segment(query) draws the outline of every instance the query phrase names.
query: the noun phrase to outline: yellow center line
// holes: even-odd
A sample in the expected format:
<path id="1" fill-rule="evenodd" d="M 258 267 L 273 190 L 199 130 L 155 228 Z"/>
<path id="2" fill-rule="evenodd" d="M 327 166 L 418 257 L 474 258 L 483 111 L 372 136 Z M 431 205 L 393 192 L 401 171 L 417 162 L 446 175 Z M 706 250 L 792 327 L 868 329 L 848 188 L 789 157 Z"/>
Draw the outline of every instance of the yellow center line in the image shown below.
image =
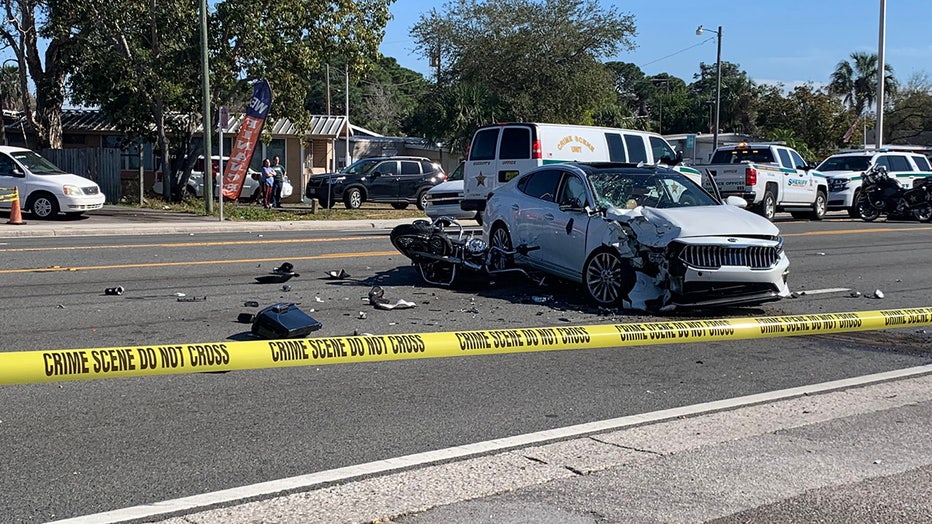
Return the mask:
<path id="1" fill-rule="evenodd" d="M 869 229 L 860 229 L 833 231 L 815 231 L 799 233 L 782 234 L 783 237 L 807 236 L 828 235 L 835 235 L 858 234 L 868 233 L 891 232 L 904 232 L 925 231 L 932 230 L 932 227 L 911 227 L 897 228 L 887 227 L 889 228 Z"/>
<path id="2" fill-rule="evenodd" d="M 268 244 L 272 243 L 283 244 L 311 243 L 326 242 L 366 240 L 372 238 L 368 236 L 356 236 L 354 237 L 322 238 L 318 239 L 260 239 L 254 240 L 198 242 L 164 243 L 109 245 L 75 246 L 46 247 L 12 248 L 0 248 L 0 252 L 19 252 L 52 251 L 89 250 L 106 249 L 147 248 L 171 248 L 194 247 L 226 246 Z"/>
<path id="3" fill-rule="evenodd" d="M 273 258 L 235 259 L 146 263 L 115 264 L 92 266 L 71 266 L 65 267 L 55 266 L 44 268 L 28 268 L 0 270 L 0 274 L 11 274 L 45 272 L 57 272 L 114 269 L 142 268 L 207 265 L 273 262 L 281 262 L 281 257 Z M 381 252 L 346 253 L 336 253 L 308 256 L 287 257 L 290 260 L 314 260 L 347 258 L 387 256 L 398 255 L 399 251 L 383 251 Z"/>

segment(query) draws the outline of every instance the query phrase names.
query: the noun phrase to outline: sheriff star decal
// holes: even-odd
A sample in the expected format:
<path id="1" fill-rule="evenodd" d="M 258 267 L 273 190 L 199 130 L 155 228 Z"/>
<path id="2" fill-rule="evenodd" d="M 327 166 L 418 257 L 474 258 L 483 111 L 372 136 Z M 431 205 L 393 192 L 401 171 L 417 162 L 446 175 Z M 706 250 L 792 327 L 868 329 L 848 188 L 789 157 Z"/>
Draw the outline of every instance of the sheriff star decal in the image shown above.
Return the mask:
<path id="1" fill-rule="evenodd" d="M 485 181 L 487 177 L 481 173 L 476 177 L 477 185 L 476 183 L 477 187 L 481 186 L 485 186 Z"/>

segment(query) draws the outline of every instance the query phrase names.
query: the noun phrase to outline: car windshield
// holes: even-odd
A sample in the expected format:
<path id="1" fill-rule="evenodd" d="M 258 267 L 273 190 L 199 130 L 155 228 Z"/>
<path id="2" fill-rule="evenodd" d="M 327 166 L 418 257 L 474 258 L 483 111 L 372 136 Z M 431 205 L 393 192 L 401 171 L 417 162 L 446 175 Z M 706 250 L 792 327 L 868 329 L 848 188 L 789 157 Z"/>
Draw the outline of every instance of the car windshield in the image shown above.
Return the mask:
<path id="1" fill-rule="evenodd" d="M 361 159 L 340 170 L 341 173 L 350 174 L 364 174 L 373 168 L 380 161 L 377 159 Z"/>
<path id="2" fill-rule="evenodd" d="M 640 172 L 602 171 L 588 175 L 597 202 L 600 208 L 631 209 L 638 206 L 664 208 L 719 205 L 717 201 L 691 180 L 675 171 Z"/>
<path id="3" fill-rule="evenodd" d="M 14 158 L 24 166 L 32 173 L 36 175 L 55 175 L 65 173 L 62 170 L 46 159 L 33 151 L 17 151 L 10 154 Z"/>
<path id="4" fill-rule="evenodd" d="M 449 181 L 464 180 L 464 164 L 460 163 L 456 169 L 450 174 L 446 180 Z"/>
<path id="5" fill-rule="evenodd" d="M 869 168 L 870 161 L 870 156 L 834 156 L 827 159 L 820 164 L 816 169 L 820 171 L 863 171 Z"/>

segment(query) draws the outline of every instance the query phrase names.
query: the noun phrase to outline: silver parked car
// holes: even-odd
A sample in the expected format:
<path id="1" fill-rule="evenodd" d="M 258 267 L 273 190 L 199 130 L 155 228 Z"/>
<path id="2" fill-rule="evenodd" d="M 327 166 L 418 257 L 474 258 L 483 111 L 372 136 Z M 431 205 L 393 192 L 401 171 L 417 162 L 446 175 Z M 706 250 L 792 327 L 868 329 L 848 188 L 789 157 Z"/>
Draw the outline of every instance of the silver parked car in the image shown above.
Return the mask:
<path id="1" fill-rule="evenodd" d="M 680 173 L 663 167 L 602 163 L 568 163 L 538 167 L 496 189 L 487 202 L 483 230 L 490 244 L 506 249 L 521 245 L 540 248 L 523 254 L 498 259 L 501 266 L 518 265 L 582 284 L 588 296 L 598 305 L 663 312 L 678 307 L 758 304 L 790 296 L 786 281 L 789 263 L 776 225 L 740 207 L 744 200 L 733 196 L 723 203 L 714 192 L 714 183 L 699 185 Z"/>

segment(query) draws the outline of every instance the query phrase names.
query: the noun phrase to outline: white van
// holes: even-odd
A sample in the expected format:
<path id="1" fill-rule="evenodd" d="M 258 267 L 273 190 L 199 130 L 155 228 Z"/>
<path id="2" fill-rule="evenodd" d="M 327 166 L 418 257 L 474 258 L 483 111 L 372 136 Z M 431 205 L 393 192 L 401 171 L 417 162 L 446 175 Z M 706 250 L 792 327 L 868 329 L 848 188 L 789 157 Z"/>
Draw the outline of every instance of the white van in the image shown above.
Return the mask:
<path id="1" fill-rule="evenodd" d="M 532 168 L 547 164 L 578 161 L 601 162 L 638 163 L 676 165 L 683 157 L 659 134 L 636 130 L 589 126 L 540 123 L 502 123 L 482 127 L 475 131 L 464 166 L 465 189 L 461 207 L 464 211 L 484 211 L 487 195 L 500 185 Z M 691 168 L 678 165 L 677 170 L 700 183 L 700 172 Z"/>
<path id="2" fill-rule="evenodd" d="M 0 146 L 0 188 L 18 190 L 21 210 L 29 212 L 35 217 L 41 219 L 55 218 L 61 211 L 70 216 L 77 216 L 87 211 L 101 209 L 106 199 L 98 185 L 91 180 L 74 174 L 66 173 L 37 153 L 28 149 L 10 146 Z M 0 208 L 11 209 L 13 204 L 8 201 L 0 201 Z"/>

